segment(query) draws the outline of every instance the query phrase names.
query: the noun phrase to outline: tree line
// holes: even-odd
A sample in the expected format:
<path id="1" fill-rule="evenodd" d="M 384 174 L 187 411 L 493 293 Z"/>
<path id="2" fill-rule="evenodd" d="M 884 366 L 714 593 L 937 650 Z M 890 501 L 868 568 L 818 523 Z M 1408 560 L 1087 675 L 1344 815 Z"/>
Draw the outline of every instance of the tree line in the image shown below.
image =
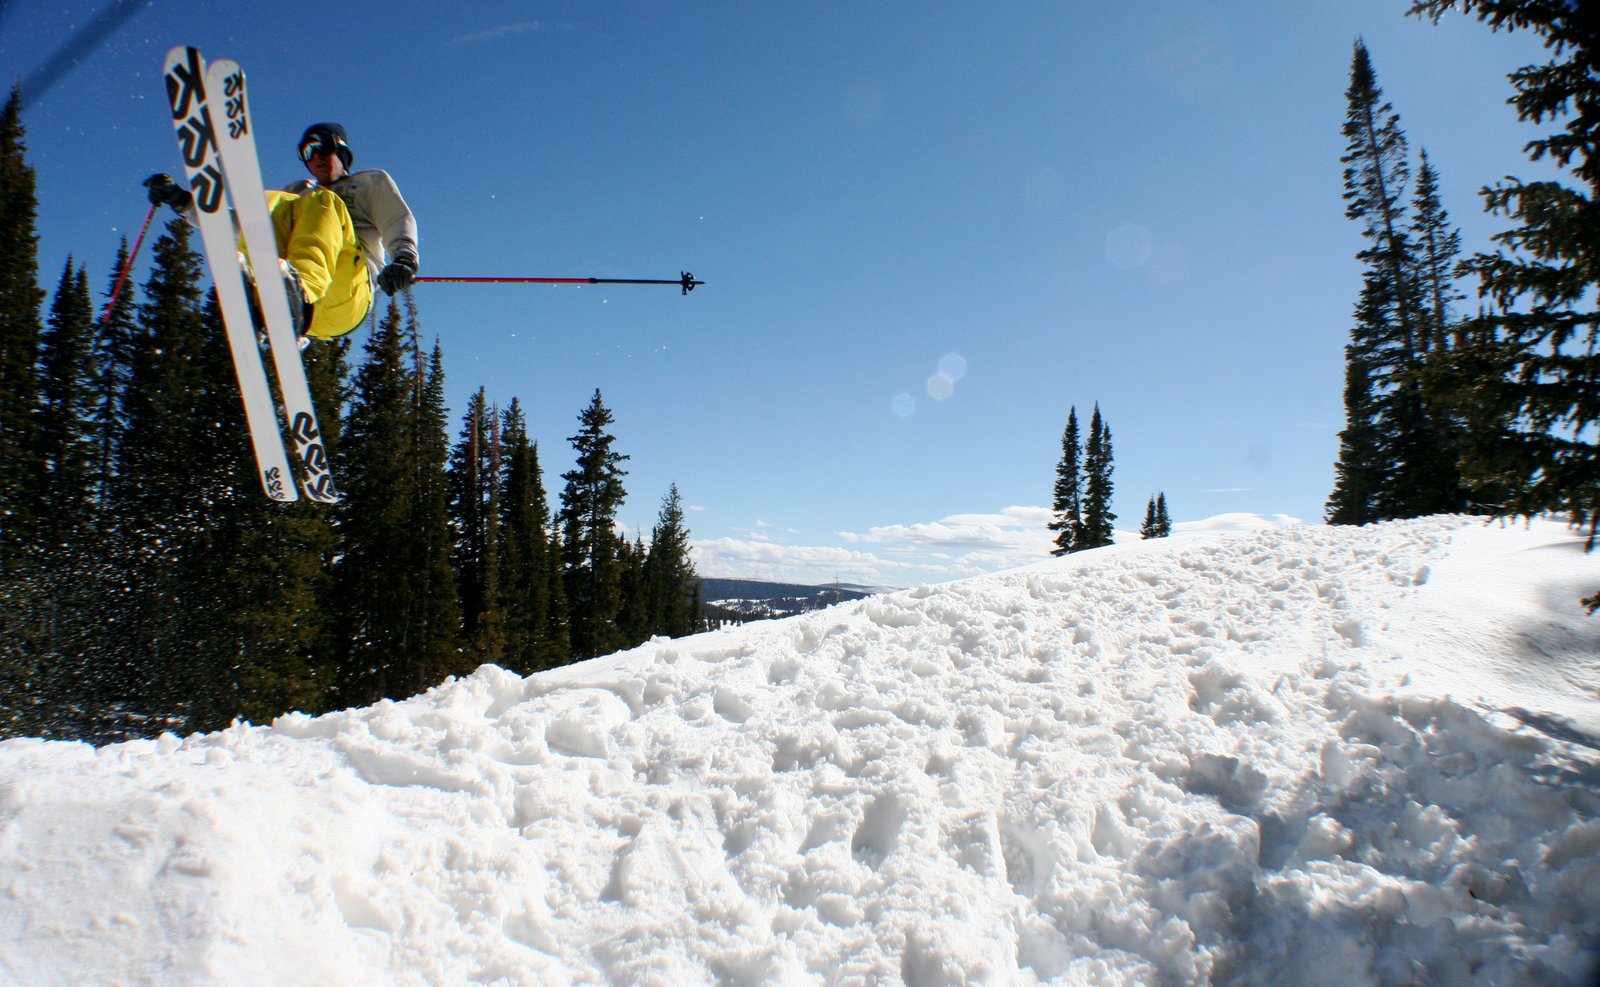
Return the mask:
<path id="1" fill-rule="evenodd" d="M 318 712 L 407 696 L 489 661 L 524 674 L 703 627 L 698 590 L 678 488 L 668 491 L 648 542 L 617 531 L 628 458 L 613 450 L 612 414 L 597 389 L 570 441 L 578 456 L 554 505 L 547 495 L 540 457 L 518 400 L 498 409 L 481 389 L 471 398 L 452 443 L 441 346 L 424 349 L 417 311 L 406 295 L 378 315 L 355 360 L 350 340 L 316 344 L 305 352 L 306 369 L 343 497 L 338 505 L 272 503 L 261 497 L 216 296 L 199 288 L 204 267 L 185 222 L 175 219 L 156 237 L 147 281 L 97 311 L 87 269 L 69 258 L 46 307 L 38 272 L 37 198 L 15 89 L 0 116 L 0 736 L 34 735 L 104 742 L 160 732 L 216 729 L 237 718 L 264 722 L 287 710 Z M 124 240 L 106 288 L 129 260 Z"/>
<path id="2" fill-rule="evenodd" d="M 1355 524 L 1445 512 L 1469 512 L 1507 518 L 1562 513 L 1587 531 L 1591 549 L 1600 523 L 1600 341 L 1596 291 L 1600 279 L 1600 81 L 1600 38 L 1579 4 L 1526 0 L 1417 0 L 1408 13 L 1436 20 L 1451 12 L 1475 17 L 1493 30 L 1532 30 L 1550 54 L 1549 61 L 1512 72 L 1512 104 L 1520 120 L 1559 128 L 1525 145 L 1530 160 L 1552 162 L 1567 181 L 1507 178 L 1481 190 L 1486 211 L 1509 219 L 1512 227 L 1493 237 L 1494 249 L 1463 257 L 1461 239 L 1440 198 L 1438 173 L 1423 150 L 1414 161 L 1398 113 L 1384 96 L 1366 46 L 1356 41 L 1346 96 L 1344 196 L 1348 214 L 1363 230 L 1363 279 L 1346 354 L 1345 401 L 1347 418 L 1326 517 L 1333 524 Z M 1457 286 L 1461 279 L 1476 283 L 1475 306 Z M 1600 607 L 1598 593 L 1584 601 L 1592 611 Z"/>

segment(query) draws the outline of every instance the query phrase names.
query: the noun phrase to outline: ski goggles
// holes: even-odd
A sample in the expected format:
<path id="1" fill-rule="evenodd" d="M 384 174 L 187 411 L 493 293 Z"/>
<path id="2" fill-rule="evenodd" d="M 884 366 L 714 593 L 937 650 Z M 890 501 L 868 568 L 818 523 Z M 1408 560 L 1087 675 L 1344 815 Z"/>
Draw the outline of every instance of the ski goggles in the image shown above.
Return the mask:
<path id="1" fill-rule="evenodd" d="M 309 163 L 313 156 L 318 153 L 329 154 L 338 154 L 341 158 L 350 153 L 346 141 L 329 134 L 314 135 L 301 144 L 299 151 L 299 155 L 302 162 Z"/>

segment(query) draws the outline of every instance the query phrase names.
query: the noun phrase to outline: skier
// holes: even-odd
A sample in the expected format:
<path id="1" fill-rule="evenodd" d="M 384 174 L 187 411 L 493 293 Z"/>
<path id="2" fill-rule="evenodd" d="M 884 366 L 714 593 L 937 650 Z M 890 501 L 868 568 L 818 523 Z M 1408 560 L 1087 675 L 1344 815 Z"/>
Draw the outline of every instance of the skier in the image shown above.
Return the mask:
<path id="1" fill-rule="evenodd" d="M 357 328 L 370 310 L 376 285 L 391 295 L 410 287 L 418 269 L 417 230 L 415 219 L 389 174 L 377 169 L 349 172 L 353 157 L 343 126 L 335 123 L 316 123 L 307 128 L 297 146 L 300 158 L 313 177 L 266 193 L 298 330 L 311 338 L 332 339 Z M 169 205 L 181 214 L 190 215 L 194 196 L 167 175 L 157 174 L 146 181 L 151 203 Z"/>

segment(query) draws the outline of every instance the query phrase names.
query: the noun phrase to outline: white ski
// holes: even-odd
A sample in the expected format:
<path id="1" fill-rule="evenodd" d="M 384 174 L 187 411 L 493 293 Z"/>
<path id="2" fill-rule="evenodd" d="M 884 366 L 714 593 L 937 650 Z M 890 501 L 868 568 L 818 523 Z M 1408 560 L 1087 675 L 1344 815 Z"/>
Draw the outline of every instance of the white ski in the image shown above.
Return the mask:
<path id="1" fill-rule="evenodd" d="M 166 55 L 164 79 L 174 127 L 194 201 L 195 213 L 202 243 L 221 307 L 263 488 L 270 499 L 290 502 L 297 498 L 269 384 L 254 331 L 237 254 L 235 228 L 227 207 L 227 190 L 213 117 L 208 104 L 204 66 L 198 49 L 178 45 Z"/>
<path id="2" fill-rule="evenodd" d="M 290 428 L 303 468 L 302 480 L 307 497 L 327 504 L 338 500 L 298 344 L 298 338 L 279 266 L 278 250 L 272 219 L 267 205 L 250 114 L 244 73 L 235 61 L 223 59 L 211 63 L 206 73 L 207 88 L 223 109 L 217 140 L 237 223 L 242 231 Z"/>

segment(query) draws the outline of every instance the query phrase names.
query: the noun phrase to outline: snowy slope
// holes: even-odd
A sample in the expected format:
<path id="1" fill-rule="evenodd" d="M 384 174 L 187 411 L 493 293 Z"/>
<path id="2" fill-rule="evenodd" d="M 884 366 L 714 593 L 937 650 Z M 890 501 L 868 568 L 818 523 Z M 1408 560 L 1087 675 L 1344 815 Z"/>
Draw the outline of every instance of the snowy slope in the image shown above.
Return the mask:
<path id="1" fill-rule="evenodd" d="M 1582 615 L 1575 601 L 1600 585 L 1600 563 L 1559 523 L 1501 528 L 1463 519 L 1428 519 L 1355 530 L 1307 526 L 1196 535 L 1115 547 L 988 577 L 878 597 L 813 614 L 644 648 L 525 680 L 490 666 L 408 702 L 103 749 L 26 740 L 0 744 L 0 982 L 26 984 L 1191 984 L 1591 984 L 1600 940 L 1600 621 Z"/>

